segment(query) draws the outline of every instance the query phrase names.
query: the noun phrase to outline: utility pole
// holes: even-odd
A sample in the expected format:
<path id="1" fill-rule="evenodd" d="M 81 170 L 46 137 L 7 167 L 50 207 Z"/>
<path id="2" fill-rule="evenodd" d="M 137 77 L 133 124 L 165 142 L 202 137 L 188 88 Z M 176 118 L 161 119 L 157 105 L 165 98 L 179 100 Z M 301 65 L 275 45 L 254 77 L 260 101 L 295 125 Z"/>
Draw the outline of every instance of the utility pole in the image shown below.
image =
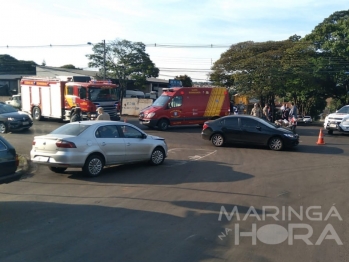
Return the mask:
<path id="1" fill-rule="evenodd" d="M 103 49 L 104 47 L 103 56 L 103 64 L 104 76 L 104 80 L 106 80 L 106 44 L 104 39 L 103 41 Z"/>

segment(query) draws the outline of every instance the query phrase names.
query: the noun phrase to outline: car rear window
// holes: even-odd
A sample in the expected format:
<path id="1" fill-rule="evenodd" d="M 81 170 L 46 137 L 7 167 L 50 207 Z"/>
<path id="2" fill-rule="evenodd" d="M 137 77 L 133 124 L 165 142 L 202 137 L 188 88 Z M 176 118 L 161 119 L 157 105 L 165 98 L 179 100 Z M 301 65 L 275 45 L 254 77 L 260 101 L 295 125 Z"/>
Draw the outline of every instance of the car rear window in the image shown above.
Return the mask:
<path id="1" fill-rule="evenodd" d="M 77 136 L 83 132 L 90 127 L 90 125 L 76 124 L 66 124 L 56 129 L 49 134 L 55 134 L 68 135 Z"/>

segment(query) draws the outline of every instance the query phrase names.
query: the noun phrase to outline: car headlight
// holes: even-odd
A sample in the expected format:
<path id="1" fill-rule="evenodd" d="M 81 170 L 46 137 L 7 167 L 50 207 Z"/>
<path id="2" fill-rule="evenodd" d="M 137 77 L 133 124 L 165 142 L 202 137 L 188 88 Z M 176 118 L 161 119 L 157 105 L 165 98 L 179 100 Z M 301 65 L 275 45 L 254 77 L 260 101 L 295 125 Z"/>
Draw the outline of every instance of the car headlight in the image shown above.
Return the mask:
<path id="1" fill-rule="evenodd" d="M 151 118 L 155 116 L 155 113 L 153 112 L 148 114 L 147 113 L 147 118 Z"/>
<path id="2" fill-rule="evenodd" d="M 295 137 L 294 134 L 285 134 L 283 135 L 290 138 L 294 138 Z"/>
<path id="3" fill-rule="evenodd" d="M 7 118 L 8 121 L 15 121 L 15 118 L 11 117 Z"/>
<path id="4" fill-rule="evenodd" d="M 345 125 L 349 124 L 349 118 L 345 119 L 343 119 L 342 124 L 347 124 Z"/>

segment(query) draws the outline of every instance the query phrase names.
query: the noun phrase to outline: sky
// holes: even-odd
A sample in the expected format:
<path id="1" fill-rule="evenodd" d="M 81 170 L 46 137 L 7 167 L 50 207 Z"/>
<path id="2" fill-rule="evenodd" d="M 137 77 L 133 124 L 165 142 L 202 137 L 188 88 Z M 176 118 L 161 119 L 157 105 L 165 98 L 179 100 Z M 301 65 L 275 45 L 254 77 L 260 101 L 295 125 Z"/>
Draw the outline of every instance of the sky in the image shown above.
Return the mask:
<path id="1" fill-rule="evenodd" d="M 304 37 L 326 18 L 335 12 L 349 9 L 348 0 L 204 0 L 57 0 L 0 0 L 1 11 L 0 20 L 0 54 L 8 54 L 19 60 L 31 60 L 41 65 L 45 61 L 47 66 L 59 67 L 70 63 L 76 67 L 88 69 L 88 60 L 85 54 L 92 54 L 92 46 L 86 43 L 99 43 L 103 41 L 125 40 L 144 43 L 150 58 L 160 70 L 159 79 L 171 79 L 177 76 L 186 74 L 194 81 L 207 81 L 211 66 L 231 45 L 246 41 L 260 42 L 285 40 L 295 34 Z"/>

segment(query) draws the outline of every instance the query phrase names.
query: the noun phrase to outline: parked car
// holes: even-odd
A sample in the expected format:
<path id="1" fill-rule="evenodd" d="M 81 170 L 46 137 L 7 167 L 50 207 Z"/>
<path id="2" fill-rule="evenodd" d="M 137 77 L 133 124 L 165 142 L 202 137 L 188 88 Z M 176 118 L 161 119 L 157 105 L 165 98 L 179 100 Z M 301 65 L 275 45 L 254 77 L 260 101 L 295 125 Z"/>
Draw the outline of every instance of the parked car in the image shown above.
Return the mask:
<path id="1" fill-rule="evenodd" d="M 11 175 L 15 174 L 16 171 L 19 163 L 18 156 L 15 149 L 4 137 L 0 136 L 0 170 L 1 170 L 0 174 L 0 178 Z"/>
<path id="2" fill-rule="evenodd" d="M 308 123 L 312 123 L 312 121 L 313 121 L 311 116 L 304 116 L 303 119 L 303 123 L 307 124 Z"/>
<path id="3" fill-rule="evenodd" d="M 326 116 L 324 123 L 324 129 L 326 129 L 328 133 L 328 134 L 332 135 L 334 131 L 341 133 L 349 133 L 349 105 L 346 105 L 341 108 L 334 113 L 332 113 Z"/>
<path id="4" fill-rule="evenodd" d="M 33 122 L 31 115 L 21 111 L 19 111 L 12 106 L 4 103 L 0 101 L 0 133 L 5 133 L 9 131 L 15 131 L 26 130 L 30 128 L 32 126 Z"/>
<path id="5" fill-rule="evenodd" d="M 218 147 L 222 146 L 226 143 L 240 143 L 256 145 L 265 145 L 274 150 L 281 150 L 286 147 L 291 147 L 299 145 L 299 135 L 294 133 L 290 130 L 286 129 L 262 119 L 256 117 L 244 115 L 231 115 L 215 120 L 205 122 L 201 135 L 203 139 L 211 141 L 214 146 Z"/>
<path id="6" fill-rule="evenodd" d="M 32 148 L 30 154 L 32 162 L 49 167 L 51 171 L 58 173 L 62 173 L 68 168 L 81 168 L 85 174 L 92 177 L 97 176 L 102 172 L 104 166 L 108 166 L 127 163 L 147 161 L 154 165 L 161 165 L 167 156 L 167 145 L 164 138 L 148 135 L 134 125 L 128 123 L 113 121 L 80 121 L 66 124 L 46 135 L 34 137 Z"/>

